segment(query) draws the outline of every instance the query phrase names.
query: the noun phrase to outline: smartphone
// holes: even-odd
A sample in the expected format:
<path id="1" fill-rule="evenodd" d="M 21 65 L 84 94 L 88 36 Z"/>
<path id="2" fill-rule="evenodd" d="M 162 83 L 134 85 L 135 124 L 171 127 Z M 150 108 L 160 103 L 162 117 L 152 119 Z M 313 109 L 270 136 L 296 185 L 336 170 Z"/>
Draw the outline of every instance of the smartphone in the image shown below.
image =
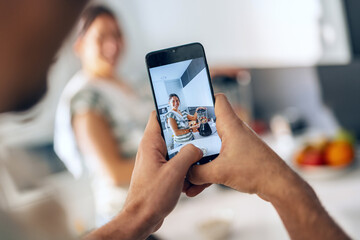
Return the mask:
<path id="1" fill-rule="evenodd" d="M 221 141 L 218 135 L 216 127 L 216 119 L 214 109 L 214 104 L 215 100 L 207 63 L 203 46 L 198 42 L 189 44 L 151 52 L 146 55 L 146 62 L 158 118 L 161 129 L 162 135 L 165 141 L 167 149 L 167 161 L 175 156 L 181 148 L 188 144 L 192 144 L 199 148 L 203 151 L 203 158 L 195 164 L 203 164 L 211 161 L 218 156 L 221 146 Z"/>

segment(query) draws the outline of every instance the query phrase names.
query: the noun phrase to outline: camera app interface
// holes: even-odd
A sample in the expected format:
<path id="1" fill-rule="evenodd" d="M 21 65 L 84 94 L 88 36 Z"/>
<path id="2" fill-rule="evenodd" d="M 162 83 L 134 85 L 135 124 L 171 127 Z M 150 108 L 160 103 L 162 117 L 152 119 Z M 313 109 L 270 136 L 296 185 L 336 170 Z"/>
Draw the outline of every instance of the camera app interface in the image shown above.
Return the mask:
<path id="1" fill-rule="evenodd" d="M 204 57 L 193 59 L 174 63 L 152 68 L 149 69 L 155 94 L 160 119 L 167 148 L 168 153 L 170 160 L 184 146 L 190 143 L 201 149 L 204 153 L 204 157 L 220 153 L 221 141 L 216 130 L 216 121 L 213 103 Z"/>

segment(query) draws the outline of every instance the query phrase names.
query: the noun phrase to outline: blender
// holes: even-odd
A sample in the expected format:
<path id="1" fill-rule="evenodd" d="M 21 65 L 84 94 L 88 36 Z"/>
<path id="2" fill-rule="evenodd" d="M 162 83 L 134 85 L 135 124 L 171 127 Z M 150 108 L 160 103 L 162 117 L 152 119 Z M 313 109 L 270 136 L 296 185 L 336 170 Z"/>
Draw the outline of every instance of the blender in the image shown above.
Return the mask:
<path id="1" fill-rule="evenodd" d="M 200 125 L 199 130 L 199 134 L 202 136 L 208 136 L 212 134 L 212 131 L 210 126 L 208 122 L 207 109 L 201 108 L 197 110 L 197 118 L 198 122 Z"/>

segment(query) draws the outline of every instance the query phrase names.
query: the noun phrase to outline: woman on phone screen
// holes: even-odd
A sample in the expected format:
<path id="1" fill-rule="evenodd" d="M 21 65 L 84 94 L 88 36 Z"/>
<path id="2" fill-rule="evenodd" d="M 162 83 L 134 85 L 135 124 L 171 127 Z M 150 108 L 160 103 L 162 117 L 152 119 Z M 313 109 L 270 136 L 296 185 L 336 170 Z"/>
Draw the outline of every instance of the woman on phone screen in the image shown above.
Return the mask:
<path id="1" fill-rule="evenodd" d="M 180 104 L 180 100 L 177 94 L 173 93 L 169 95 L 169 102 L 170 110 L 166 115 L 168 123 L 174 134 L 174 139 L 175 147 L 179 146 L 194 139 L 193 133 L 198 131 L 198 123 L 193 126 L 189 126 L 189 121 L 197 121 L 197 109 L 203 109 L 203 107 L 196 108 L 194 115 L 190 115 L 186 110 L 181 111 L 179 110 Z"/>

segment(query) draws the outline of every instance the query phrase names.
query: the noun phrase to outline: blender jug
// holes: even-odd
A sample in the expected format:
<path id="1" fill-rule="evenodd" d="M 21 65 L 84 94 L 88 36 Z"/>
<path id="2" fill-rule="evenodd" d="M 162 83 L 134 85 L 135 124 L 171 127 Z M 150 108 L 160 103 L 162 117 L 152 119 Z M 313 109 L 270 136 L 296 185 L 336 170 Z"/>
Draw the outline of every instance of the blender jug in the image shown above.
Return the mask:
<path id="1" fill-rule="evenodd" d="M 207 111 L 206 109 L 202 109 L 202 108 L 197 110 L 197 119 L 200 124 L 199 130 L 199 134 L 202 136 L 208 136 L 212 134 L 212 131 L 210 126 L 208 122 Z"/>

